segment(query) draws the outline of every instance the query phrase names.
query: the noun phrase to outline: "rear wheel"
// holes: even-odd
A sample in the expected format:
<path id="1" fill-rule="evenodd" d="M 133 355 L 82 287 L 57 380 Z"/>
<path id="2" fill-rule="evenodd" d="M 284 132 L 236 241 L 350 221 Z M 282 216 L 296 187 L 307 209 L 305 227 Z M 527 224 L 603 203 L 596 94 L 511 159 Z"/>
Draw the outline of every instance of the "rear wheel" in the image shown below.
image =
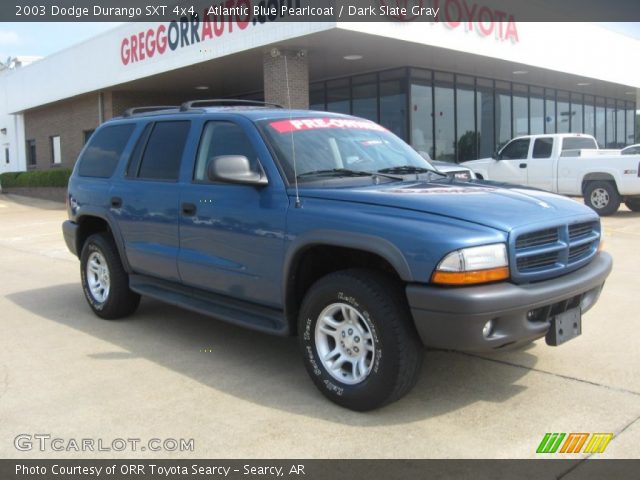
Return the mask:
<path id="1" fill-rule="evenodd" d="M 124 317 L 133 313 L 137 308 L 141 297 L 129 289 L 129 278 L 123 267 L 117 250 L 112 238 L 108 234 L 100 233 L 89 237 L 84 244 L 81 255 L 81 280 L 86 300 L 95 314 L 104 319 L 115 319 Z"/>
<path id="2" fill-rule="evenodd" d="M 300 343 L 307 370 L 318 389 L 332 401 L 344 407 L 359 411 L 375 409 L 398 399 L 408 392 L 417 380 L 422 361 L 423 348 L 413 325 L 401 286 L 375 271 L 361 270 L 346 270 L 330 274 L 316 282 L 310 289 L 304 299 L 299 318 Z"/>
<path id="3" fill-rule="evenodd" d="M 640 198 L 630 198 L 625 201 L 625 205 L 632 211 L 636 212 L 640 212 Z"/>
<path id="4" fill-rule="evenodd" d="M 590 182 L 585 188 L 584 197 L 585 204 L 602 216 L 606 216 L 614 214 L 618 209 L 621 202 L 621 198 L 613 182 L 603 181 Z"/>

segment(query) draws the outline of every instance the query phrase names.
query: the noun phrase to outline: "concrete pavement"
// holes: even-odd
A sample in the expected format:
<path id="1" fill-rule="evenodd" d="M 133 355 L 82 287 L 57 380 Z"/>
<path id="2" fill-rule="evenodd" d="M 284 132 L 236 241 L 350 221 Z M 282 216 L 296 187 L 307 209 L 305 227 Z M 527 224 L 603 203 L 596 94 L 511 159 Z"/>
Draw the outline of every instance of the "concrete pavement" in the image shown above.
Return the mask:
<path id="1" fill-rule="evenodd" d="M 310 382 L 300 359 L 295 339 L 276 338 L 237 328 L 145 298 L 136 314 L 126 320 L 109 322 L 96 318 L 85 303 L 79 283 L 79 262 L 64 247 L 60 226 L 66 215 L 63 205 L 0 194 L 0 458 L 536 458 L 536 448 L 546 432 L 614 432 L 614 438 L 601 458 L 638 458 L 640 451 L 640 359 L 638 324 L 640 257 L 636 251 L 640 236 L 640 214 L 624 210 L 605 220 L 607 250 L 614 256 L 614 269 L 598 305 L 583 317 L 583 336 L 555 349 L 539 341 L 523 351 L 482 356 L 440 351 L 428 351 L 420 380 L 410 395 L 388 407 L 365 415 L 348 411 L 327 402 Z M 63 439 L 101 439 L 110 446 L 113 439 L 185 439 L 194 439 L 194 452 L 158 451 L 93 452 L 17 450 L 13 441 L 18 434 L 43 434 Z"/>

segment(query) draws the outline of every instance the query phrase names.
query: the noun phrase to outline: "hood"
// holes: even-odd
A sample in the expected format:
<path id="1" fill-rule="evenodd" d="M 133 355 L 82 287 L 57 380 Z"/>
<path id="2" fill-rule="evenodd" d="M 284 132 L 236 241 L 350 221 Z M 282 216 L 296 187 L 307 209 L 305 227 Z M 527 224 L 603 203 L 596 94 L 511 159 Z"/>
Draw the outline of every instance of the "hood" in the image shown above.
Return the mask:
<path id="1" fill-rule="evenodd" d="M 571 199 L 543 191 L 523 187 L 482 181 L 466 182 L 437 182 L 422 182 L 390 183 L 373 186 L 338 188 L 305 188 L 300 190 L 301 197 L 314 198 L 377 205 L 405 209 L 450 217 L 487 226 L 508 232 L 515 228 L 536 223 L 555 221 L 561 218 L 590 215 L 597 216 L 590 209 Z"/>
<path id="2" fill-rule="evenodd" d="M 462 162 L 459 164 L 468 168 L 473 168 L 473 166 L 484 165 L 488 164 L 494 161 L 494 159 L 490 157 L 486 157 L 488 158 L 484 158 Z"/>

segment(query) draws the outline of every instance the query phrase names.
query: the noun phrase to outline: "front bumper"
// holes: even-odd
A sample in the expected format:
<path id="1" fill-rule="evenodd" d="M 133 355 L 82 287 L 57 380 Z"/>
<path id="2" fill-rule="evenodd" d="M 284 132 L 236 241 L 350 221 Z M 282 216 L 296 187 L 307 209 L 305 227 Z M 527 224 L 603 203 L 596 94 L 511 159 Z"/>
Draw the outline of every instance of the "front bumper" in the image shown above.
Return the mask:
<path id="1" fill-rule="evenodd" d="M 411 284 L 405 289 L 415 324 L 422 341 L 428 347 L 466 351 L 485 352 L 508 347 L 516 347 L 546 335 L 553 316 L 570 308 L 580 307 L 583 314 L 596 303 L 604 283 L 612 268 L 612 257 L 605 252 L 601 252 L 591 263 L 572 273 L 550 280 L 524 285 L 517 285 L 506 282 L 489 285 L 458 288 L 445 288 Z M 492 332 L 486 339 L 482 333 L 483 327 L 489 320 L 494 320 Z"/>

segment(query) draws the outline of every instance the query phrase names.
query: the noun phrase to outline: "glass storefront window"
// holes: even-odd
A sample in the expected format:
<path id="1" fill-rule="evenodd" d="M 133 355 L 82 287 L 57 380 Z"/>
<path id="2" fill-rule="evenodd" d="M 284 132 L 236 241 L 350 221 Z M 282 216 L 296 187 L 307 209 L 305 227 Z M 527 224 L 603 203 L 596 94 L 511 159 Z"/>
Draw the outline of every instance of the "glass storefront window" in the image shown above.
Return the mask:
<path id="1" fill-rule="evenodd" d="M 529 131 L 528 104 L 528 98 L 524 96 L 514 95 L 513 98 L 513 137 L 528 135 Z"/>
<path id="2" fill-rule="evenodd" d="M 432 158 L 434 158 L 433 131 L 433 91 L 431 85 L 424 85 L 415 83 L 411 85 L 411 144 L 416 150 L 426 152 Z"/>
<path id="3" fill-rule="evenodd" d="M 622 101 L 618 101 L 617 104 L 616 122 L 617 126 L 616 131 L 616 148 L 623 148 L 626 144 L 626 126 L 625 124 L 626 120 L 626 116 L 625 103 Z"/>
<path id="4" fill-rule="evenodd" d="M 559 91 L 542 87 L 417 68 L 401 68 L 374 73 L 362 74 L 347 78 L 316 82 L 309 84 L 309 101 L 311 109 L 353 114 L 379 123 L 434 159 L 456 162 L 488 157 L 514 137 L 530 134 L 557 133 L 583 133 L 593 135 L 602 148 L 619 148 L 636 142 L 636 105 L 628 98 L 621 99 L 600 97 L 577 92 Z"/>
<path id="5" fill-rule="evenodd" d="M 352 114 L 356 116 L 368 119 L 377 122 L 378 120 L 378 103 L 377 78 L 375 74 L 370 75 L 365 75 L 353 78 L 352 83 Z"/>
<path id="6" fill-rule="evenodd" d="M 310 110 L 325 110 L 325 93 L 324 82 L 318 82 L 310 85 L 309 90 L 309 102 Z"/>
<path id="7" fill-rule="evenodd" d="M 615 128 L 616 116 L 615 103 L 612 99 L 607 99 L 606 104 L 606 148 L 615 148 L 616 132 Z"/>
<path id="8" fill-rule="evenodd" d="M 496 82 L 495 111 L 495 120 L 497 132 L 497 147 L 500 148 L 512 138 L 511 125 L 511 96 L 509 87 L 509 84 L 502 82 Z"/>
<path id="9" fill-rule="evenodd" d="M 436 84 L 434 90 L 435 153 L 434 159 L 446 161 L 455 161 L 455 123 L 453 75 L 436 72 L 434 75 Z"/>
<path id="10" fill-rule="evenodd" d="M 581 94 L 571 94 L 571 133 L 584 133 L 583 122 L 583 99 Z"/>
<path id="11" fill-rule="evenodd" d="M 569 110 L 569 96 L 568 92 L 557 91 L 557 133 L 570 133 L 571 124 L 571 113 Z"/>
<path id="12" fill-rule="evenodd" d="M 584 96 L 584 123 L 583 130 L 585 134 L 594 135 L 595 137 L 595 113 L 594 98 L 591 96 Z"/>
<path id="13" fill-rule="evenodd" d="M 534 87 L 530 87 L 530 97 L 529 101 L 530 111 L 530 134 L 543 134 L 545 121 L 544 114 L 544 108 L 543 89 Z"/>
<path id="14" fill-rule="evenodd" d="M 478 142 L 475 121 L 475 104 L 474 83 L 473 78 L 468 77 L 456 76 L 456 124 L 457 130 L 456 161 L 460 162 L 477 159 L 477 146 Z"/>
<path id="15" fill-rule="evenodd" d="M 380 94 L 380 123 L 405 141 L 409 140 L 407 133 L 407 124 L 408 114 L 407 110 L 406 71 L 405 69 L 391 71 L 381 72 L 379 88 Z"/>
<path id="16" fill-rule="evenodd" d="M 606 146 L 606 112 L 604 100 L 603 98 L 596 98 L 596 139 L 600 147 L 603 148 Z"/>
<path id="17" fill-rule="evenodd" d="M 627 102 L 627 108 L 626 113 L 627 117 L 626 124 L 626 144 L 630 145 L 635 143 L 635 109 L 632 103 Z"/>
<path id="18" fill-rule="evenodd" d="M 349 79 L 342 79 L 338 80 L 334 80 L 327 82 L 327 110 L 331 112 L 349 114 L 351 109 L 350 106 L 350 94 Z"/>
<path id="19" fill-rule="evenodd" d="M 556 133 L 557 124 L 556 119 L 556 113 L 555 90 L 551 90 L 547 89 L 545 92 L 545 133 Z"/>
<path id="20" fill-rule="evenodd" d="M 491 157 L 495 151 L 494 138 L 494 104 L 493 83 L 491 80 L 477 79 L 476 109 L 477 117 L 476 122 L 477 126 L 478 148 L 478 154 L 479 158 L 484 158 Z"/>

